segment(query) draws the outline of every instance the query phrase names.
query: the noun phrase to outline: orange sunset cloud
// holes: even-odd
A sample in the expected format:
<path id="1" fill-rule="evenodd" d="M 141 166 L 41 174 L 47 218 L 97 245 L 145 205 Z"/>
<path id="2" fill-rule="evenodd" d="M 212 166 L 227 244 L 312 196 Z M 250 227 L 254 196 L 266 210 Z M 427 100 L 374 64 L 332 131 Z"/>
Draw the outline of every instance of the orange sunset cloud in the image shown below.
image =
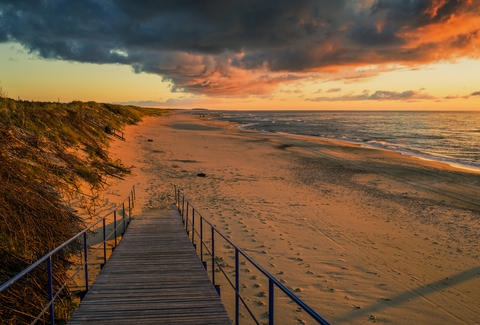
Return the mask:
<path id="1" fill-rule="evenodd" d="M 304 81 L 308 83 L 329 83 L 336 80 L 348 83 L 375 78 L 382 74 L 407 68 L 423 70 L 423 65 L 479 59 L 480 3 L 469 0 L 424 0 L 404 1 L 382 0 L 333 1 L 329 0 L 275 1 L 174 2 L 170 3 L 151 1 L 141 3 L 131 0 L 94 1 L 90 0 L 71 2 L 58 0 L 46 2 L 2 1 L 0 5 L 0 42 L 16 43 L 40 59 L 97 64 L 116 64 L 130 66 L 134 72 L 158 75 L 168 84 L 173 97 L 180 93 L 213 97 L 232 97 L 263 96 L 275 93 L 280 87 Z M 371 89 L 372 94 L 378 91 L 406 92 L 415 88 L 402 89 Z M 477 90 L 468 88 L 462 96 Z M 338 83 L 326 87 L 339 88 Z M 456 94 L 443 94 L 445 98 Z"/>

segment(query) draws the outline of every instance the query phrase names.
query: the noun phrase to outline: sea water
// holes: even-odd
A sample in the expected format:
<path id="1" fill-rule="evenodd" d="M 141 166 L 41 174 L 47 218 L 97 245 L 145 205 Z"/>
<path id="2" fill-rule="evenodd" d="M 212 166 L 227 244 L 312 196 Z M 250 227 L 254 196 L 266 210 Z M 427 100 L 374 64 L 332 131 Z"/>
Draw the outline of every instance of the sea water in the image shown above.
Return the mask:
<path id="1" fill-rule="evenodd" d="M 403 154 L 412 155 L 426 159 L 436 160 L 480 171 L 480 112 L 472 111 L 450 111 L 446 112 L 418 111 L 215 111 L 216 118 L 239 123 L 246 129 L 268 132 L 280 132 L 347 141 L 397 151 Z"/>

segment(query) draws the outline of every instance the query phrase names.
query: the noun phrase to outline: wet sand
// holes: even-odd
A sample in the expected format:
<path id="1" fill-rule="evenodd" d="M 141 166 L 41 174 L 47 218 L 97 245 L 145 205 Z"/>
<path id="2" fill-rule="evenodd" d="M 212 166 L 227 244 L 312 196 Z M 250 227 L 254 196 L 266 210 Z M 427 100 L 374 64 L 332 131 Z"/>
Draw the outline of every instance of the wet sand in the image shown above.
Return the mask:
<path id="1" fill-rule="evenodd" d="M 111 155 L 134 167 L 132 174 L 121 181 L 111 181 L 114 186 L 107 194 L 109 201 L 122 200 L 135 183 L 139 205 L 147 208 L 167 208 L 173 201 L 173 184 L 179 185 L 197 209 L 257 261 L 294 291 L 332 324 L 475 324 L 480 314 L 480 270 L 479 253 L 480 223 L 480 174 L 383 150 L 367 148 L 356 145 L 307 137 L 244 131 L 231 124 L 193 116 L 187 112 L 178 112 L 163 117 L 147 118 L 137 126 L 125 129 L 127 141 L 115 141 L 110 148 Z M 247 266 L 241 269 L 252 282 L 250 289 L 255 292 L 255 297 L 262 297 L 267 289 Z M 304 316 L 299 314 L 296 322 L 304 323 Z M 198 177 L 197 173 L 205 173 L 205 177 Z"/>

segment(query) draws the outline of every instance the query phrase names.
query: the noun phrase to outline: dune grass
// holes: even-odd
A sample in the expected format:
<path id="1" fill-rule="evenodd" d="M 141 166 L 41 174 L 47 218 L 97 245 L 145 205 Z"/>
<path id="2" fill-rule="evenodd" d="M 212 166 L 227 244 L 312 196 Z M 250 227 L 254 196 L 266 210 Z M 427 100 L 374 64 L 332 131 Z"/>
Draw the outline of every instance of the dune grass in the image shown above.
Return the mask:
<path id="1" fill-rule="evenodd" d="M 161 112 L 136 107 L 88 102 L 55 103 L 43 102 L 17 101 L 0 96 L 0 261 L 0 283 L 4 282 L 76 233 L 83 227 L 82 218 L 73 210 L 65 204 L 64 197 L 70 195 L 78 195 L 80 188 L 86 184 L 93 189 L 101 189 L 105 184 L 107 177 L 120 177 L 130 171 L 119 161 L 111 161 L 107 151 L 110 137 L 101 126 L 118 129 L 128 124 L 136 124 L 147 114 L 160 114 Z M 44 304 L 46 292 L 44 275 L 33 273 L 19 288 L 1 295 L 0 318 L 7 323 L 22 323 L 31 321 L 30 315 L 37 315 Z M 64 279 L 69 265 L 68 257 L 71 251 L 64 251 L 55 265 L 58 283 Z"/>

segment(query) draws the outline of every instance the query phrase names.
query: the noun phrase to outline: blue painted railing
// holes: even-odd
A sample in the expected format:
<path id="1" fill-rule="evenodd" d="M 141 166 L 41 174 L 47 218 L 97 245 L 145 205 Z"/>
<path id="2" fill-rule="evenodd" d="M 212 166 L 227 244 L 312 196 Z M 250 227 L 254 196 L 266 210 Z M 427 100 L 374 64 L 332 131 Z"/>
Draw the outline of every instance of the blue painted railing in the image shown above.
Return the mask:
<path id="1" fill-rule="evenodd" d="M 185 197 L 183 190 L 174 185 L 175 197 L 175 203 L 181 216 L 188 235 L 196 249 L 199 256 L 206 269 L 210 268 L 209 273 L 209 277 L 220 295 L 220 287 L 217 285 L 218 281 L 215 273 L 219 273 L 223 274 L 226 283 L 233 291 L 234 308 L 227 308 L 235 324 L 238 325 L 241 317 L 248 317 L 257 324 L 261 324 L 260 317 L 268 318 L 268 324 L 273 325 L 275 322 L 275 311 L 276 299 L 279 300 L 275 288 L 279 289 L 287 299 L 287 302 L 283 302 L 280 308 L 287 309 L 292 302 L 296 305 L 295 314 L 302 310 L 313 320 L 322 325 L 330 324 L 314 310 L 305 303 L 287 287 L 256 262 L 248 255 L 223 234 L 211 223 L 204 218 L 190 203 Z M 256 299 L 261 299 L 258 295 L 254 298 L 241 295 L 241 289 L 246 287 L 241 281 L 240 271 L 240 258 L 243 258 L 242 265 L 246 265 L 247 262 L 254 267 L 255 267 L 259 274 L 263 275 L 268 283 L 268 294 L 264 297 L 269 301 L 265 304 L 266 312 L 259 316 L 254 310 L 249 302 Z M 234 256 L 230 257 L 234 263 L 234 268 L 230 267 L 230 272 L 224 258 L 220 256 L 219 252 L 222 247 L 225 252 L 225 247 L 231 251 L 233 250 Z M 278 323 L 293 323 L 295 319 L 290 320 L 282 318 Z M 219 239 L 223 241 L 223 246 L 218 244 Z M 234 273 L 229 277 L 228 272 Z M 241 310 L 246 311 L 242 315 Z"/>
<path id="2" fill-rule="evenodd" d="M 4 295 L 8 295 L 8 290 L 23 278 L 27 277 L 35 270 L 40 269 L 42 265 L 46 265 L 46 277 L 49 281 L 46 284 L 48 291 L 47 303 L 37 316 L 32 316 L 31 324 L 35 324 L 40 321 L 46 323 L 55 324 L 55 302 L 75 278 L 79 276 L 83 277 L 84 290 L 79 291 L 82 299 L 89 289 L 89 285 L 93 282 L 92 271 L 93 263 L 89 263 L 89 256 L 97 250 L 103 250 L 103 263 L 99 264 L 101 269 L 108 259 L 107 249 L 109 245 L 112 251 L 117 245 L 117 237 L 122 237 L 130 222 L 135 203 L 135 187 L 133 187 L 127 199 L 122 202 L 119 208 L 116 208 L 106 214 L 94 223 L 54 249 L 46 254 L 41 258 L 18 274 L 7 281 L 0 286 L 0 294 Z M 56 255 L 71 245 L 77 245 L 81 242 L 81 263 L 74 266 L 71 272 L 72 274 L 65 283 L 56 283 L 53 264 Z M 94 239 L 95 243 L 89 245 L 88 240 L 90 236 L 99 234 L 101 229 L 101 238 Z M 15 311 L 25 318 L 27 313 L 21 311 Z M 1 303 L 0 308 L 6 308 Z M 108 234 L 106 230 L 112 228 Z M 119 212 L 122 216 L 117 216 Z M 107 242 L 111 241 L 110 246 Z"/>

